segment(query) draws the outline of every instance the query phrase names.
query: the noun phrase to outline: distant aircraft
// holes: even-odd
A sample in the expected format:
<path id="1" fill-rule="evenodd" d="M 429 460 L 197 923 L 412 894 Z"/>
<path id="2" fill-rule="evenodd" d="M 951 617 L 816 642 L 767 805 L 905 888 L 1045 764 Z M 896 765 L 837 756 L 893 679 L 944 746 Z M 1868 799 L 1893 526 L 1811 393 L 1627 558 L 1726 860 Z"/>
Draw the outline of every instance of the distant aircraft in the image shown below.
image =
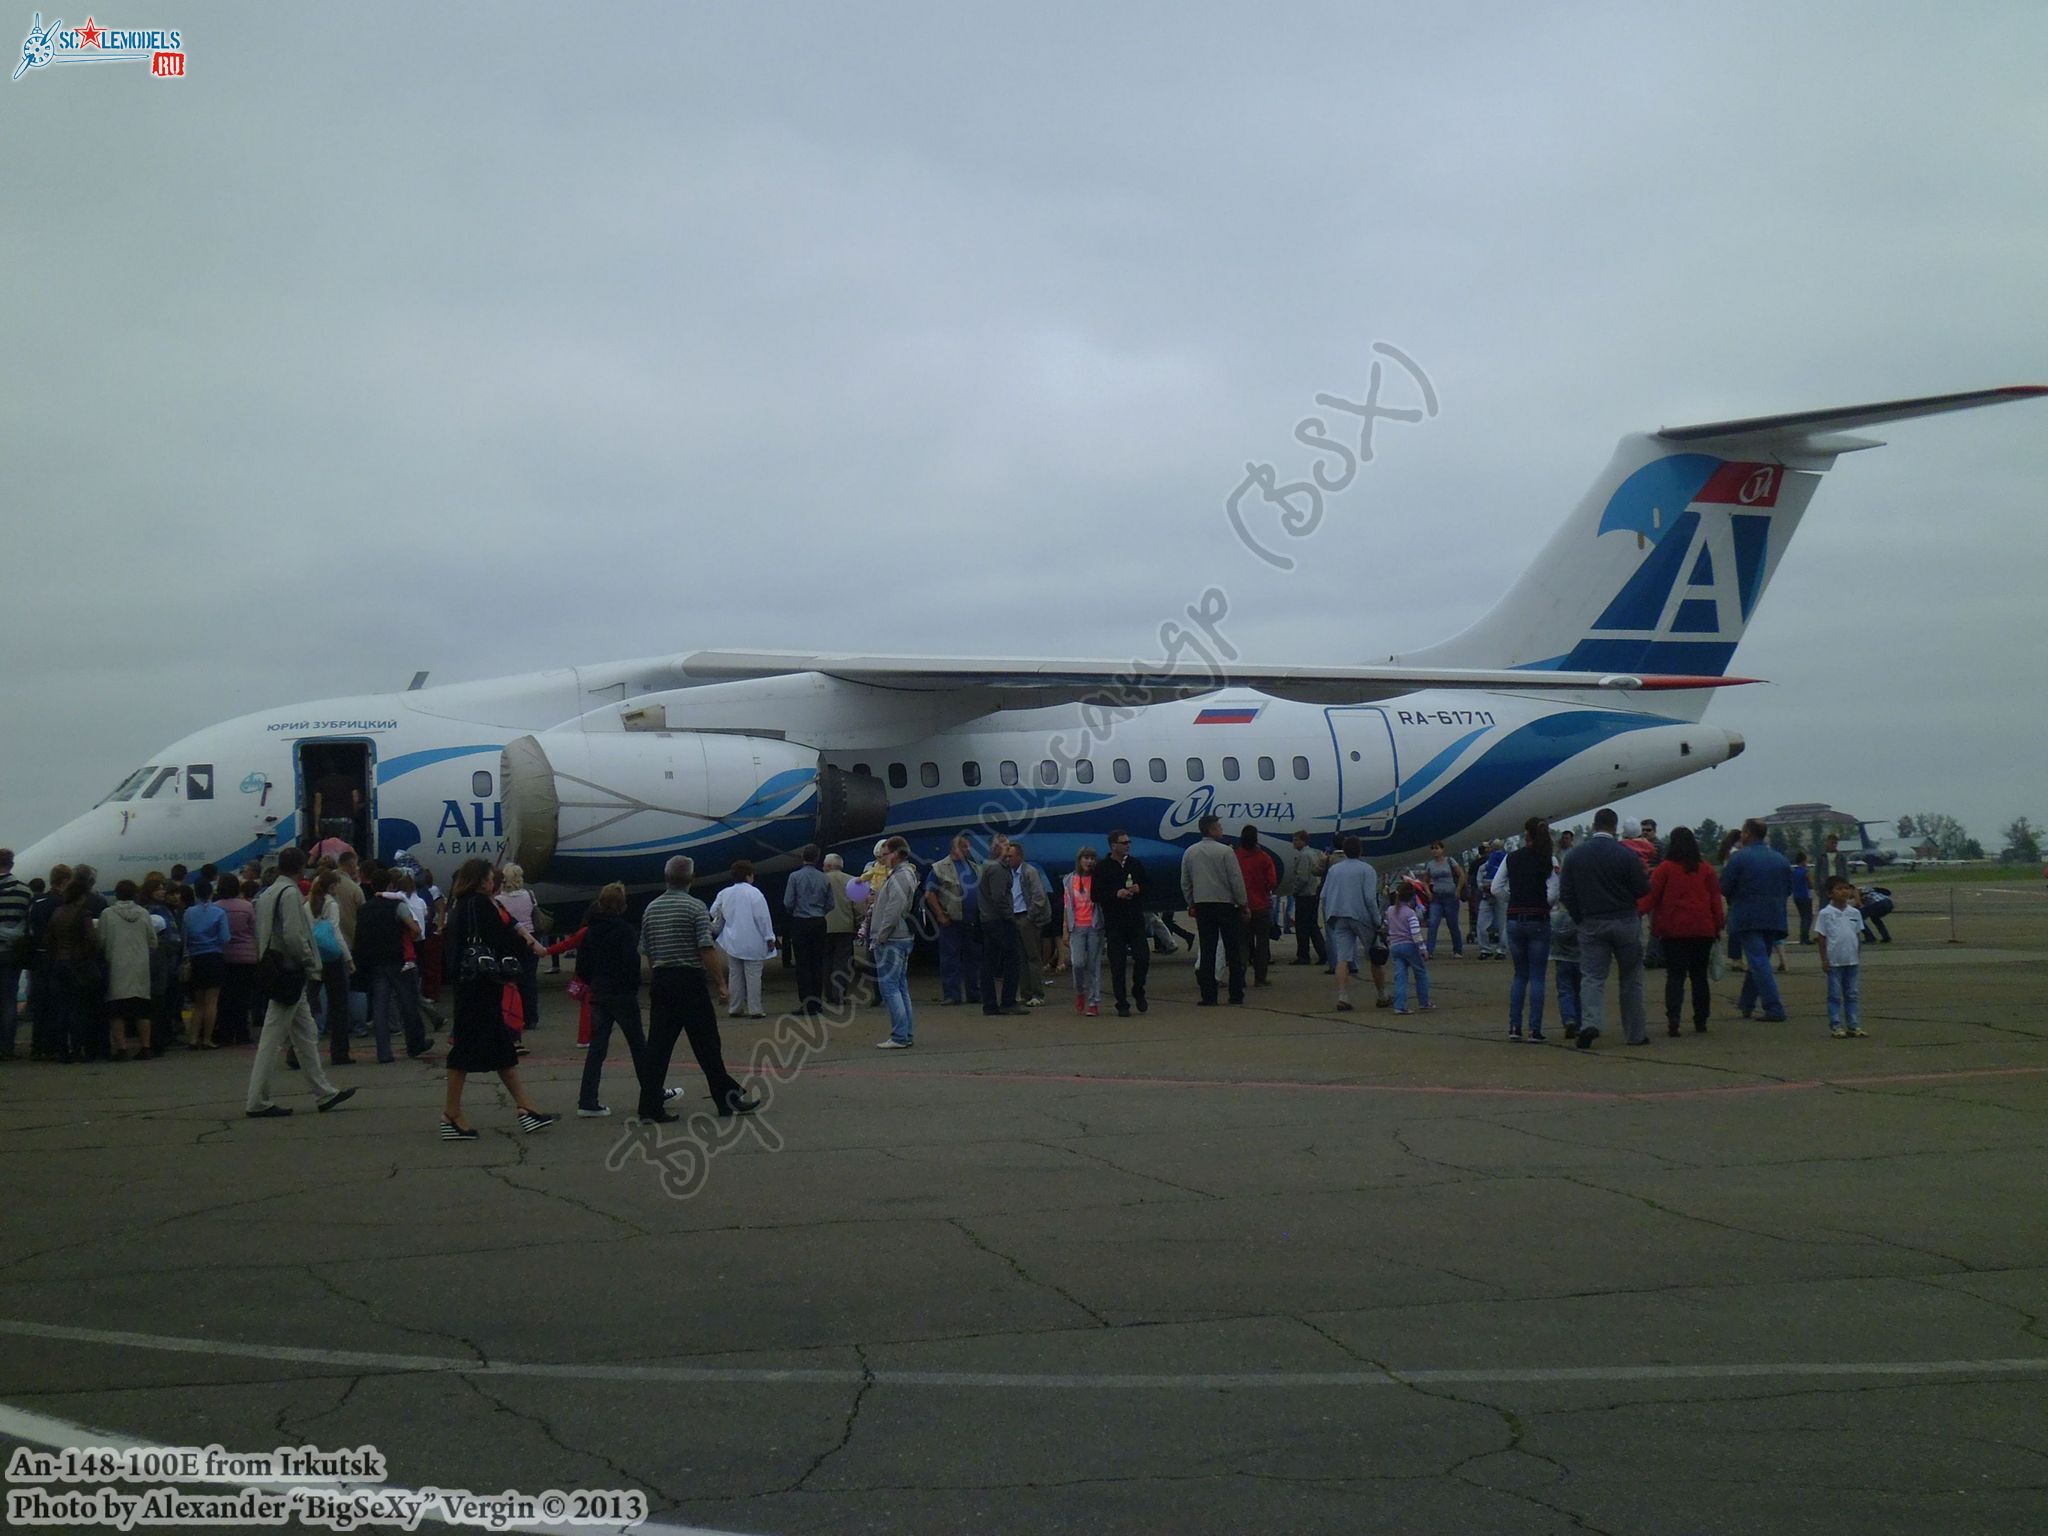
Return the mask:
<path id="1" fill-rule="evenodd" d="M 154 755 L 97 805 L 21 854 L 23 869 L 89 861 L 106 882 L 181 863 L 234 869 L 280 846 L 336 837 L 382 858 L 407 848 L 442 873 L 472 854 L 519 861 L 545 900 L 569 900 L 612 880 L 650 888 L 670 854 L 688 853 L 707 879 L 741 856 L 775 869 L 809 841 L 861 853 L 877 834 L 902 833 L 920 860 L 937 857 L 958 828 L 1019 831 L 1032 859 L 1058 870 L 1117 826 L 1167 869 L 1207 813 L 1274 834 L 1355 835 L 1388 868 L 1442 840 L 1455 847 L 1514 832 L 1531 813 L 1562 817 L 1729 761 L 1744 749 L 1741 734 L 1700 723 L 1714 690 L 1746 681 L 1726 669 L 1821 477 L 1841 454 L 1878 444 L 1847 429 L 2045 395 L 2048 387 L 2019 387 L 1673 428 L 1624 437 L 1606 470 L 1500 603 L 1456 639 L 1378 664 L 1240 666 L 1198 604 L 1159 664 L 1061 659 L 698 652 L 260 710 L 195 733 Z"/>
<path id="2" fill-rule="evenodd" d="M 1880 868 L 1898 865 L 1910 870 L 1926 864 L 1943 862 L 1937 858 L 1925 858 L 1920 854 L 1921 839 L 1873 839 L 1869 830 L 1874 824 L 1881 827 L 1886 824 L 1859 820 L 1857 824 L 1861 848 L 1847 853 L 1847 866 L 1853 870 L 1859 865 L 1872 872 Z"/>

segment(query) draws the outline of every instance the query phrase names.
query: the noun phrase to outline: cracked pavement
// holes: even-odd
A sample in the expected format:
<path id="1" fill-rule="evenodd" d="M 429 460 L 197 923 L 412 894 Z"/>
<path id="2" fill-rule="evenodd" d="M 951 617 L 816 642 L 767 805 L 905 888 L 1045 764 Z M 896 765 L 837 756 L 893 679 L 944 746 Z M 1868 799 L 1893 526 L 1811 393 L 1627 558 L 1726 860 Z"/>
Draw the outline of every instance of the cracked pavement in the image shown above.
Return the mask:
<path id="1" fill-rule="evenodd" d="M 1866 1041 L 1829 1041 L 1811 954 L 1792 956 L 1789 1025 L 1743 1024 L 1723 983 L 1711 1033 L 1586 1053 L 1504 1041 L 1505 964 L 1440 961 L 1435 1015 L 1333 1014 L 1321 970 L 1281 965 L 1245 1009 L 1196 1010 L 1184 961 L 1156 961 L 1150 1015 L 1083 1020 L 1052 1003 L 1025 1019 L 934 1006 L 935 979 L 917 974 L 918 1050 L 876 1059 L 882 1023 L 862 1015 L 773 1098 L 774 1151 L 752 1136 L 714 1157 L 701 1194 L 673 1200 L 644 1160 L 606 1170 L 624 1119 L 577 1120 L 522 1138 L 495 1084 L 471 1084 L 474 1145 L 436 1141 L 441 1075 L 412 1063 L 336 1069 L 362 1093 L 338 1113 L 250 1123 L 238 1113 L 248 1053 L 176 1054 L 144 1066 L 0 1065 L 0 1321 L 96 1336 L 0 1332 L 0 1403 L 169 1444 L 380 1446 L 398 1483 L 489 1488 L 639 1487 L 663 1519 L 745 1532 L 1080 1531 L 1922 1532 L 2038 1529 L 2048 1498 L 2048 1337 L 2047 903 L 2007 901 L 1977 922 L 1984 948 L 1951 947 L 1909 901 L 1865 969 Z M 566 998 L 551 992 L 526 1074 L 543 1105 L 569 1109 L 579 1066 Z M 775 1023 L 725 1026 L 735 1066 Z M 1899 1361 L 1943 1366 L 1887 1375 L 1797 1369 Z M 615 1052 L 608 1098 L 630 1103 L 627 1066 Z M 684 1052 L 672 1080 L 699 1094 Z"/>

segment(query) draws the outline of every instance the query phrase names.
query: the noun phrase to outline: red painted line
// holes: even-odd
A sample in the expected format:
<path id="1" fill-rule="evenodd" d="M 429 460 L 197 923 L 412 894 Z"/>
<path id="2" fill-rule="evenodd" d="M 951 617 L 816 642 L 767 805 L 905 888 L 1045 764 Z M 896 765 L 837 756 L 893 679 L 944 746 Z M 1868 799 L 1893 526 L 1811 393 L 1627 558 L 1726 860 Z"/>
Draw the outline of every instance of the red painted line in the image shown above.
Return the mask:
<path id="1" fill-rule="evenodd" d="M 982 1072 L 922 1068 L 894 1074 L 882 1069 L 825 1066 L 810 1068 L 810 1074 L 898 1081 L 933 1079 L 1082 1086 L 1214 1089 L 1611 1102 L 1723 1097 L 1806 1091 L 1830 1087 L 1940 1082 L 1958 1079 L 2048 1074 L 2048 1067 L 2014 1067 L 1816 1079 L 1679 1089 L 1621 1090 L 1504 1088 L 1476 1086 L 1321 1082 L 1298 1080 L 1214 1079 L 1074 1073 Z"/>

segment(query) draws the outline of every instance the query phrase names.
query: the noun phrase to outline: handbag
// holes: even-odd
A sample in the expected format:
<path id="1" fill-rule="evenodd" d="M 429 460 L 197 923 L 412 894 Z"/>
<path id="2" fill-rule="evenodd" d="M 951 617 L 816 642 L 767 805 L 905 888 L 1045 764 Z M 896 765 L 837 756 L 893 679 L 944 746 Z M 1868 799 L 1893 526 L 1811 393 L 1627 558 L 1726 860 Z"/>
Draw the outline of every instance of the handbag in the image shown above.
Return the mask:
<path id="1" fill-rule="evenodd" d="M 1708 971 L 1710 982 L 1718 983 L 1724 979 L 1727 969 L 1726 951 L 1717 937 L 1711 950 Z"/>
<path id="2" fill-rule="evenodd" d="M 304 994 L 307 978 L 303 966 L 283 954 L 278 946 L 281 930 L 281 906 L 287 884 L 280 878 L 272 903 L 271 928 L 269 942 L 259 959 L 256 978 L 259 989 L 269 1003 L 286 1008 L 296 1005 Z"/>
<path id="3" fill-rule="evenodd" d="M 588 983 L 582 977 L 572 977 L 566 988 L 566 993 L 570 998 L 580 1002 L 588 999 L 591 995 L 591 989 Z"/>
<path id="4" fill-rule="evenodd" d="M 462 947 L 459 956 L 457 978 L 459 982 L 498 981 L 517 978 L 519 974 L 518 961 L 500 956 L 495 949 L 483 942 L 477 926 L 476 909 L 473 902 L 470 907 L 470 938 Z"/>

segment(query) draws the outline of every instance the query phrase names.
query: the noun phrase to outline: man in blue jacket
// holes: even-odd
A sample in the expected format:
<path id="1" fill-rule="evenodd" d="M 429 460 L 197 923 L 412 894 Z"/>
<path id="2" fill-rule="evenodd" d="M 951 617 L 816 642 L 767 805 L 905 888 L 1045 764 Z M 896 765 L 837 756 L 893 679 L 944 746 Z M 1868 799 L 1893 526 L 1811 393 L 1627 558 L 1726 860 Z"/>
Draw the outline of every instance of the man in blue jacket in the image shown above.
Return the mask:
<path id="1" fill-rule="evenodd" d="M 1738 1004 L 1743 1018 L 1751 1018 L 1760 1003 L 1765 1021 L 1780 1022 L 1787 1017 L 1772 967 L 1772 945 L 1783 940 L 1788 932 L 1787 907 L 1794 884 L 1790 860 L 1767 845 L 1764 823 L 1753 818 L 1743 823 L 1742 844 L 1730 857 L 1721 874 L 1721 887 L 1727 906 L 1729 931 L 1747 966 Z"/>

